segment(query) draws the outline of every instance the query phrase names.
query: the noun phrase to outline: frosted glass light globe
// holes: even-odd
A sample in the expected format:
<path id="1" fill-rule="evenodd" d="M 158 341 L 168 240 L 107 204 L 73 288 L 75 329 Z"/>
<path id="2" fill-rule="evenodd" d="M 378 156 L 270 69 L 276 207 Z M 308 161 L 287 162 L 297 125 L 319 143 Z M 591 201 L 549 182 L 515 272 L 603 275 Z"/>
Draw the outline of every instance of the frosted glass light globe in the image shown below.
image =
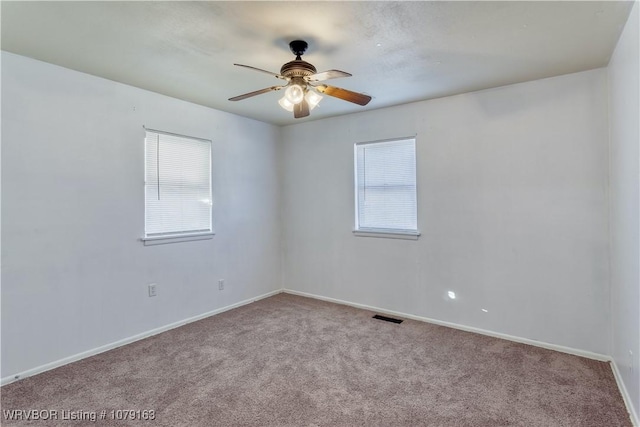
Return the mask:
<path id="1" fill-rule="evenodd" d="M 278 101 L 281 107 L 286 110 L 290 112 L 293 112 L 293 108 L 294 104 L 293 104 L 286 99 L 286 97 L 283 97 Z"/>
<path id="2" fill-rule="evenodd" d="M 285 92 L 284 96 L 287 100 L 293 104 L 298 104 L 303 100 L 304 96 L 304 91 L 300 85 L 295 84 L 288 87 Z"/>
<path id="3" fill-rule="evenodd" d="M 313 110 L 318 104 L 323 97 L 320 95 L 316 93 L 311 90 L 308 90 L 305 96 L 305 98 L 309 106 L 310 110 Z"/>

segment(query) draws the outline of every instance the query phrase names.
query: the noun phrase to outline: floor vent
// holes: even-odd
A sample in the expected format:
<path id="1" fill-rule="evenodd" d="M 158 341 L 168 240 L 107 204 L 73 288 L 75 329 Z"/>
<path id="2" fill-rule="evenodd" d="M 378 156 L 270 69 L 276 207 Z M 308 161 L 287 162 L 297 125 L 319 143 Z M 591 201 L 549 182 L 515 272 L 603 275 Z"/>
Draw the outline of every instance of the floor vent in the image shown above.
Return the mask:
<path id="1" fill-rule="evenodd" d="M 403 322 L 403 320 L 379 315 L 374 315 L 373 318 L 385 321 L 394 323 L 399 324 Z"/>

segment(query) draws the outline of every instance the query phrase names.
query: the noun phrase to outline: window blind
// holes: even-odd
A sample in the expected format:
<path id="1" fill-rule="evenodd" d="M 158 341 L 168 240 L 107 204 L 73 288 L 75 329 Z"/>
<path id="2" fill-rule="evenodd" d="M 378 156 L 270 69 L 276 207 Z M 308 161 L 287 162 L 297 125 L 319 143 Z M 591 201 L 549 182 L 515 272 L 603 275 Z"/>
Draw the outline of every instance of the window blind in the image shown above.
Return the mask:
<path id="1" fill-rule="evenodd" d="M 356 218 L 356 230 L 363 231 L 417 232 L 416 162 L 415 151 L 415 138 L 382 142 L 364 143 L 355 144 Z"/>
<path id="2" fill-rule="evenodd" d="M 172 235 L 185 235 L 212 231 L 211 168 L 211 141 L 204 140 L 147 130 L 145 140 L 145 237 Z"/>

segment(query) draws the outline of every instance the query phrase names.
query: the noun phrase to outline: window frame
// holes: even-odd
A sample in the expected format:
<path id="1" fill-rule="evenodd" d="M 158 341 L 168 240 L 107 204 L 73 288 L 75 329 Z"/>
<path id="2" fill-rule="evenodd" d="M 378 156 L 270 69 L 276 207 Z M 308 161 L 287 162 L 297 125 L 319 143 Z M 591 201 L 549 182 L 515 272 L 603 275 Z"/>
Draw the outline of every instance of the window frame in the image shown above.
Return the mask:
<path id="1" fill-rule="evenodd" d="M 144 210 L 144 226 L 143 235 L 140 239 L 145 246 L 192 241 L 212 239 L 215 234 L 213 223 L 213 188 L 212 181 L 213 165 L 212 158 L 213 144 L 212 140 L 160 130 L 143 127 L 145 131 L 143 143 L 144 145 L 144 168 L 143 172 Z M 147 235 L 147 196 L 146 192 L 147 182 L 147 145 L 146 140 L 149 133 L 154 133 L 182 139 L 193 140 L 210 143 L 208 160 L 209 164 L 209 198 L 211 205 L 209 212 L 209 229 L 204 231 L 194 232 L 179 232 L 168 234 Z"/>
<path id="2" fill-rule="evenodd" d="M 417 163 L 417 135 L 412 136 L 402 137 L 371 141 L 354 143 L 354 169 L 353 173 L 354 179 L 354 224 L 353 235 L 360 237 L 373 237 L 412 240 L 417 240 L 421 234 L 418 225 L 418 183 L 417 176 L 418 172 Z M 415 175 L 414 179 L 415 185 L 416 209 L 416 230 L 408 229 L 376 228 L 360 227 L 359 220 L 359 214 L 360 208 L 359 203 L 358 160 L 358 148 L 365 145 L 398 142 L 408 140 L 413 140 L 414 147 Z"/>

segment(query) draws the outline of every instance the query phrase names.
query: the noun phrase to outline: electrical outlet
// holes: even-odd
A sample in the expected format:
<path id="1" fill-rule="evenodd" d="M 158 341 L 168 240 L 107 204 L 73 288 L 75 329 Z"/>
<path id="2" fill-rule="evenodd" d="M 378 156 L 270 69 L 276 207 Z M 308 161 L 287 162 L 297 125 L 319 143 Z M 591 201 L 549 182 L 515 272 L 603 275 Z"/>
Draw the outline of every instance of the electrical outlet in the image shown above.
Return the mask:
<path id="1" fill-rule="evenodd" d="M 157 295 L 157 285 L 154 283 L 148 285 L 148 295 L 149 297 L 153 297 Z"/>
<path id="2" fill-rule="evenodd" d="M 224 279 L 220 279 L 219 281 L 218 279 L 218 284 L 219 290 L 224 290 Z"/>

